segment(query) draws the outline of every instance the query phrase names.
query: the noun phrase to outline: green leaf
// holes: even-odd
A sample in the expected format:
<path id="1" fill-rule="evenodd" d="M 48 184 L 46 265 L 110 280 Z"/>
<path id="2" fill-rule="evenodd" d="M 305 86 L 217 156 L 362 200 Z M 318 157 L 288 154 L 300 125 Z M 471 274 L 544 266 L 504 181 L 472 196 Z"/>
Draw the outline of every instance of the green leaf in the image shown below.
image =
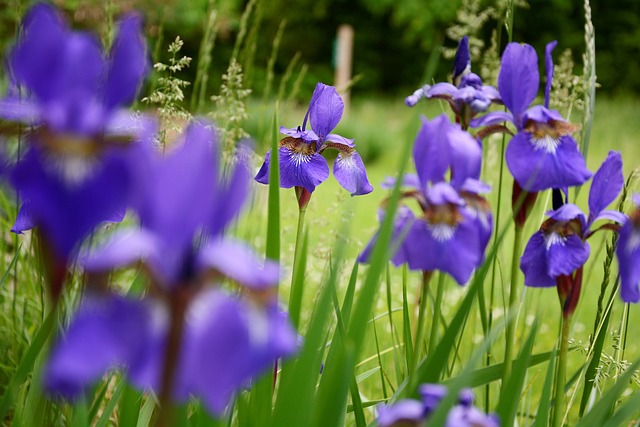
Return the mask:
<path id="1" fill-rule="evenodd" d="M 118 418 L 120 422 L 119 427 L 136 427 L 138 422 L 142 400 L 142 394 L 127 384 L 125 384 L 122 396 L 120 400 L 119 411 Z"/>
<path id="2" fill-rule="evenodd" d="M 551 404 L 551 397 L 555 365 L 556 349 L 554 348 L 549 359 L 549 363 L 545 380 L 541 394 L 535 421 L 532 427 L 548 427 L 549 421 L 549 412 Z"/>
<path id="3" fill-rule="evenodd" d="M 310 421 L 316 384 L 320 371 L 323 352 L 325 345 L 330 312 L 333 288 L 336 274 L 334 271 L 319 291 L 319 296 L 315 304 L 310 323 L 305 336 L 304 344 L 297 358 L 292 360 L 286 361 L 280 374 L 280 384 L 278 388 L 271 426 L 276 427 L 293 427 L 309 425 Z M 303 250 L 306 257 L 306 245 Z M 338 261 L 341 256 L 337 256 Z"/>
<path id="4" fill-rule="evenodd" d="M 278 141 L 276 140 L 274 132 L 278 122 L 278 103 L 276 103 L 270 134 L 271 142 L 271 155 L 273 156 L 269 166 L 269 182 L 268 205 L 267 231 L 266 250 L 266 257 L 276 261 L 280 261 L 280 178 L 278 156 Z"/>
<path id="5" fill-rule="evenodd" d="M 515 425 L 515 419 L 518 406 L 521 397 L 527 370 L 528 370 L 532 350 L 539 324 L 535 322 L 532 327 L 528 337 L 522 348 L 518 357 L 513 364 L 512 372 L 506 384 L 503 384 L 500 397 L 497 408 L 497 412 L 501 419 L 502 425 Z"/>
<path id="6" fill-rule="evenodd" d="M 105 407 L 100 417 L 96 423 L 94 427 L 105 427 L 109 419 L 121 397 L 126 386 L 126 382 L 124 378 L 121 378 L 118 382 L 109 401 Z M 108 384 L 108 380 L 105 384 L 105 389 Z"/>
<path id="7" fill-rule="evenodd" d="M 150 424 L 154 409 L 156 405 L 155 399 L 153 395 L 149 395 L 146 400 L 139 413 L 138 419 L 137 420 L 136 427 L 148 427 Z"/>

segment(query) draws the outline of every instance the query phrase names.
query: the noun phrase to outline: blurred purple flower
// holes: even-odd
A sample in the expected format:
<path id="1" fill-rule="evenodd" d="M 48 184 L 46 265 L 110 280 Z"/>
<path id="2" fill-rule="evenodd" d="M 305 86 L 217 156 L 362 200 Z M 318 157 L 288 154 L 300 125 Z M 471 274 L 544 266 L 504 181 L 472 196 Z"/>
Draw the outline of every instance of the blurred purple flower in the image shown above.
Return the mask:
<path id="1" fill-rule="evenodd" d="M 378 408 L 379 413 L 377 421 L 379 427 L 421 426 L 428 421 L 431 414 L 435 411 L 447 394 L 447 390 L 445 386 L 437 384 L 422 384 L 420 390 L 422 401 L 411 399 L 400 400 L 392 405 L 382 405 Z M 457 404 L 450 409 L 446 422 L 446 427 L 500 427 L 499 418 L 494 414 L 486 415 L 473 406 L 473 392 L 469 389 L 463 389 L 459 394 Z"/>
<path id="2" fill-rule="evenodd" d="M 617 228 L 609 224 L 592 231 L 593 222 L 604 219 L 622 224 L 626 223 L 626 216 L 619 212 L 606 210 L 607 206 L 613 202 L 620 192 L 623 186 L 622 161 L 620 153 L 611 151 L 608 156 L 594 176 L 589 195 L 589 214 L 588 218 L 575 204 L 564 204 L 558 209 L 546 213 L 549 217 L 529 240 L 522 256 L 520 265 L 525 277 L 525 285 L 536 287 L 547 287 L 559 285 L 559 277 L 569 277 L 584 265 L 590 255 L 590 247 L 586 240 L 596 231 L 603 228 Z M 577 303 L 577 298 L 572 304 Z M 565 278 L 561 281 L 569 280 Z"/>
<path id="3" fill-rule="evenodd" d="M 640 300 L 640 290 L 639 286 L 640 282 L 640 195 L 634 195 L 635 210 L 631 214 L 628 221 L 624 224 L 620 230 L 619 238 L 616 249 L 616 253 L 619 265 L 621 284 L 621 297 L 624 302 L 638 303 Z"/>
<path id="4" fill-rule="evenodd" d="M 538 57 L 532 46 L 525 44 L 509 43 L 504 52 L 498 82 L 498 88 L 503 101 L 509 112 L 493 112 L 471 121 L 472 127 L 491 126 L 507 120 L 514 123 L 518 132 L 512 139 L 506 150 L 506 162 L 516 182 L 526 191 L 535 192 L 551 188 L 563 188 L 582 184 L 593 175 L 587 170 L 585 161 L 572 134 L 577 131 L 578 127 L 566 121 L 557 111 L 548 109 L 549 95 L 553 73 L 551 53 L 557 42 L 553 41 L 547 46 L 546 53 L 547 75 L 547 84 L 545 88 L 545 106 L 537 105 L 529 108 L 537 94 L 539 87 Z"/>
<path id="5" fill-rule="evenodd" d="M 200 293 L 187 310 L 184 322 L 183 338 L 178 357 L 175 382 L 171 398 L 184 403 L 191 395 L 201 398 L 207 408 L 214 414 L 222 414 L 233 393 L 270 367 L 277 358 L 292 355 L 297 348 L 296 335 L 285 316 L 272 304 L 264 307 L 217 290 L 210 290 Z M 95 295 L 86 298 L 65 333 L 53 348 L 45 369 L 44 386 L 50 392 L 71 399 L 77 398 L 92 383 L 100 379 L 108 370 L 121 368 L 135 386 L 148 391 L 160 392 L 162 371 L 169 332 L 170 317 L 166 307 L 162 302 L 152 298 L 140 300 L 112 295 Z"/>
<path id="6" fill-rule="evenodd" d="M 149 271 L 154 290 L 145 300 L 135 300 L 108 294 L 87 300 L 76 315 L 63 339 L 55 347 L 46 369 L 45 383 L 49 391 L 74 398 L 108 369 L 123 367 L 132 383 L 139 387 L 161 393 L 166 391 L 166 362 L 172 359 L 169 352 L 174 351 L 176 373 L 170 389 L 172 400 L 183 401 L 191 395 L 199 396 L 213 413 L 221 414 L 233 392 L 273 364 L 275 359 L 293 354 L 297 347 L 297 336 L 286 316 L 279 312 L 272 290 L 279 280 L 279 266 L 272 261 L 260 262 L 255 254 L 241 243 L 223 238 L 223 230 L 239 212 L 247 195 L 250 177 L 248 167 L 241 162 L 226 174 L 220 174 L 219 156 L 213 126 L 194 121 L 186 131 L 178 146 L 163 158 L 158 151 L 147 153 L 140 160 L 134 207 L 140 219 L 141 228 L 118 231 L 107 243 L 95 250 L 80 254 L 79 262 L 88 272 L 97 273 L 143 261 Z M 219 290 L 201 290 L 208 280 L 227 278 L 243 286 L 248 297 L 244 299 L 230 296 Z M 181 330 L 178 348 L 172 347 L 177 315 Z"/>
<path id="7" fill-rule="evenodd" d="M 288 129 L 284 127 L 279 128 L 282 134 L 289 135 L 279 142 L 278 156 L 280 167 L 280 184 L 281 188 L 301 187 L 312 193 L 316 187 L 329 177 L 329 168 L 322 152 L 329 148 L 336 149 L 339 153 L 334 163 L 333 174 L 341 186 L 350 192 L 352 196 L 370 193 L 373 189 L 368 180 L 365 168 L 360 155 L 356 152 L 354 140 L 330 133 L 338 124 L 343 114 L 344 102 L 334 87 L 318 83 L 313 93 L 311 101 L 301 127 Z M 268 152 L 255 180 L 263 184 L 269 184 L 269 165 L 271 161 L 271 152 Z M 312 129 L 306 129 L 308 119 Z"/>
<path id="8" fill-rule="evenodd" d="M 155 126 L 151 120 L 136 116 L 119 108 L 132 102 L 142 81 L 149 69 L 145 41 L 141 31 L 142 24 L 139 15 L 129 15 L 121 20 L 109 57 L 105 58 L 97 39 L 91 34 L 71 31 L 54 8 L 46 4 L 37 4 L 25 15 L 21 36 L 8 54 L 7 65 L 13 92 L 0 101 L 0 119 L 32 126 L 33 130 L 27 137 L 30 143 L 29 152 L 10 170 L 10 179 L 24 203 L 12 231 L 19 233 L 38 225 L 57 256 L 66 262 L 81 240 L 101 221 L 120 221 L 130 200 L 131 171 L 138 147 L 128 142 L 152 138 Z M 24 98 L 16 95 L 18 87 L 27 90 Z"/>
<path id="9" fill-rule="evenodd" d="M 491 235 L 492 219 L 488 204 L 480 194 L 487 192 L 490 188 L 479 181 L 482 153 L 479 143 L 457 125 L 451 124 L 444 114 L 431 121 L 424 119 L 414 146 L 414 159 L 417 175 L 405 177 L 403 183 L 412 189 L 404 193 L 404 197 L 416 200 L 423 214 L 415 217 L 409 208 L 401 207 L 396 215 L 392 245 L 396 250 L 391 259 L 397 265 L 406 262 L 410 269 L 428 271 L 439 270 L 449 273 L 461 285 L 467 282 L 472 272 L 484 260 L 484 251 Z M 360 262 L 367 262 L 373 245 L 377 239 L 377 233 L 360 256 Z M 450 183 L 445 181 L 445 176 L 449 170 L 451 175 Z"/>
<path id="10" fill-rule="evenodd" d="M 494 87 L 485 85 L 479 76 L 471 72 L 471 63 L 469 50 L 468 37 L 464 36 L 459 43 L 454 62 L 452 76 L 453 84 L 444 82 L 433 85 L 425 85 L 406 98 L 405 103 L 412 108 L 422 99 L 444 99 L 449 103 L 456 116 L 460 118 L 462 123 L 468 123 L 470 119 L 478 113 L 486 111 L 491 103 L 501 103 L 500 95 Z"/>

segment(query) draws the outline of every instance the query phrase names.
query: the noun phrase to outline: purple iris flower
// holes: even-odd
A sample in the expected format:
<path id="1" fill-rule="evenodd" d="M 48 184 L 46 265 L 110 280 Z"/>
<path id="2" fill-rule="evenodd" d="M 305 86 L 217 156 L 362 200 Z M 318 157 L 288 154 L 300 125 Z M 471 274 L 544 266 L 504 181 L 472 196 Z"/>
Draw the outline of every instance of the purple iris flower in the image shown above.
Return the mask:
<path id="1" fill-rule="evenodd" d="M 571 276 L 585 264 L 590 254 L 590 247 L 586 240 L 602 227 L 592 231 L 592 225 L 599 220 L 610 220 L 623 225 L 626 221 L 626 216 L 619 212 L 605 209 L 619 194 L 623 186 L 622 161 L 620 153 L 611 151 L 594 176 L 589 195 L 589 216 L 585 215 L 575 204 L 564 204 L 558 209 L 546 213 L 549 217 L 529 240 L 521 259 L 520 267 L 524 274 L 525 286 L 544 287 L 557 286 L 559 278 Z M 615 228 L 608 225 L 603 228 Z"/>
<path id="2" fill-rule="evenodd" d="M 462 123 L 468 123 L 470 119 L 478 113 L 486 111 L 492 103 L 502 103 L 499 92 L 493 87 L 485 85 L 477 74 L 471 72 L 471 62 L 469 50 L 468 37 L 464 36 L 460 41 L 455 56 L 452 74 L 453 83 L 441 82 L 434 85 L 425 85 L 406 98 L 405 103 L 412 108 L 422 99 L 443 99 L 447 101 L 458 118 L 460 118 Z"/>
<path id="3" fill-rule="evenodd" d="M 447 390 L 445 386 L 437 384 L 424 384 L 420 386 L 421 401 L 413 399 L 403 399 L 389 406 L 381 405 L 378 410 L 379 414 L 377 421 L 379 427 L 422 426 L 436 409 L 447 394 Z M 459 393 L 458 404 L 452 407 L 447 417 L 446 427 L 500 427 L 498 416 L 492 414 L 486 415 L 473 406 L 473 392 L 469 389 L 464 389 Z"/>
<path id="4" fill-rule="evenodd" d="M 620 228 L 619 238 L 616 249 L 616 254 L 618 258 L 621 282 L 621 297 L 624 302 L 631 302 L 636 303 L 640 301 L 640 290 L 639 286 L 640 280 L 640 195 L 635 194 L 634 201 L 636 207 L 629 217 L 629 220 Z"/>
<path id="5" fill-rule="evenodd" d="M 53 349 L 45 374 L 45 384 L 49 391 L 73 398 L 110 369 L 122 367 L 133 384 L 145 390 L 162 391 L 165 360 L 177 306 L 183 312 L 183 326 L 171 396 L 174 400 L 183 401 L 190 395 L 199 396 L 213 413 L 222 414 L 233 392 L 273 364 L 275 359 L 293 354 L 297 347 L 297 336 L 286 317 L 278 309 L 272 292 L 279 279 L 279 268 L 275 262 L 261 262 L 252 251 L 240 243 L 223 237 L 223 230 L 238 213 L 247 195 L 250 178 L 248 166 L 241 163 L 222 175 L 213 126 L 197 122 L 189 126 L 180 144 L 164 158 L 156 150 L 140 159 L 139 173 L 146 178 L 137 180 L 135 208 L 142 227 L 117 232 L 107 243 L 95 250 L 80 254 L 79 263 L 89 272 L 100 272 L 142 261 L 150 275 L 153 291 L 142 301 L 110 294 L 94 296 L 83 304 L 64 336 Z M 232 296 L 219 289 L 203 289 L 207 282 L 228 279 L 242 286 L 247 298 Z"/>
<path id="6" fill-rule="evenodd" d="M 24 203 L 12 231 L 19 233 L 38 225 L 56 256 L 66 262 L 83 238 L 101 221 L 120 221 L 130 200 L 131 172 L 138 145 L 129 142 L 153 138 L 154 122 L 121 109 L 132 102 L 149 68 L 141 19 L 136 15 L 128 15 L 119 22 L 117 35 L 107 57 L 92 34 L 71 31 L 54 7 L 46 4 L 37 4 L 25 16 L 21 35 L 7 57 L 8 72 L 14 91 L 0 101 L 0 119 L 29 126 L 31 130 L 27 135 L 29 150 L 9 172 L 11 181 Z M 18 87 L 26 92 L 21 98 L 15 94 Z"/>
<path id="7" fill-rule="evenodd" d="M 484 252 L 492 231 L 492 218 L 488 203 L 481 194 L 490 190 L 487 185 L 479 181 L 482 152 L 478 142 L 456 124 L 452 124 L 444 114 L 431 121 L 424 119 L 414 145 L 414 161 L 417 174 L 404 177 L 403 185 L 410 188 L 404 194 L 404 198 L 410 198 L 416 201 L 421 213 L 417 216 L 406 206 L 400 208 L 396 214 L 392 246 L 396 250 L 391 259 L 397 265 L 406 262 L 410 269 L 428 271 L 439 270 L 447 272 L 461 285 L 467 282 L 472 272 L 484 260 Z M 359 257 L 360 262 L 367 262 L 371 249 L 377 238 L 376 234 Z M 445 181 L 445 176 L 450 171 L 450 182 Z"/>
<path id="8" fill-rule="evenodd" d="M 471 121 L 473 127 L 494 125 L 504 121 L 511 121 L 516 126 L 517 134 L 513 137 L 506 150 L 506 162 L 516 182 L 526 191 L 535 192 L 551 188 L 562 188 L 584 184 L 592 175 L 586 167 L 585 161 L 572 134 L 578 130 L 578 126 L 569 123 L 556 111 L 548 108 L 549 96 L 553 74 L 553 67 L 551 53 L 557 42 L 551 42 L 546 48 L 547 82 L 545 89 L 545 106 L 537 105 L 529 108 L 537 94 L 539 86 L 538 58 L 534 48 L 527 44 L 509 43 L 504 51 L 498 82 L 499 91 L 502 99 L 509 112 L 493 112 Z"/>
<path id="9" fill-rule="evenodd" d="M 333 174 L 341 186 L 350 192 L 352 196 L 370 193 L 373 189 L 368 180 L 362 159 L 355 149 L 354 140 L 330 133 L 338 124 L 343 114 L 344 102 L 334 87 L 318 83 L 313 93 L 302 127 L 288 129 L 284 127 L 280 128 L 281 133 L 288 135 L 279 142 L 278 156 L 280 167 L 280 184 L 281 188 L 301 187 L 312 193 L 316 187 L 329 177 L 329 168 L 322 152 L 329 148 L 336 149 L 339 153 L 334 163 Z M 255 180 L 263 184 L 268 184 L 271 152 L 268 152 Z M 311 129 L 306 128 L 309 120 Z"/>

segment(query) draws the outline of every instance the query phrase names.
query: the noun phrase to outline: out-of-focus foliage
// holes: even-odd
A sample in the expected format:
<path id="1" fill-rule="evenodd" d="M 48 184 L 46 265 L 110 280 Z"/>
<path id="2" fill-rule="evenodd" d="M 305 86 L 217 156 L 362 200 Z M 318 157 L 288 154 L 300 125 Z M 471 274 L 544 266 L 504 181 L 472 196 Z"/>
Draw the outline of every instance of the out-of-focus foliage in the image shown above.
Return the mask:
<path id="1" fill-rule="evenodd" d="M 351 24 L 355 30 L 353 74 L 359 78 L 352 91 L 402 94 L 423 83 L 429 52 L 444 45 L 445 51 L 456 48 L 455 34 L 468 27 L 477 32 L 473 46 L 483 59 L 492 44 L 492 33 L 499 43 L 498 50 L 503 50 L 507 40 L 502 21 L 508 0 L 405 0 L 401 1 L 385 0 L 258 0 L 249 19 L 245 46 L 237 59 L 244 70 L 247 84 L 258 95 L 263 93 L 273 41 L 283 19 L 287 21 L 273 69 L 275 88 L 296 55 L 291 82 L 306 64 L 306 71 L 299 93 L 309 93 L 317 81 L 332 83 L 336 31 L 340 24 Z M 114 17 L 125 11 L 136 9 L 144 13 L 155 61 L 166 61 L 166 45 L 178 35 L 185 41 L 184 54 L 197 60 L 208 17 L 209 0 L 54 0 L 72 19 L 73 25 L 97 30 L 108 44 Z M 640 28 L 640 3 L 636 0 L 591 0 L 596 35 L 597 73 L 602 92 L 625 92 L 640 93 Z M 559 52 L 571 49 L 577 75 L 582 69 L 584 13 L 582 0 L 530 0 L 528 9 L 516 7 L 522 2 L 517 1 L 514 17 L 514 41 L 528 41 L 540 52 L 549 40 L 559 40 Z M 249 2 L 245 0 L 215 0 L 217 36 L 207 86 L 207 96 L 218 94 L 221 83 L 220 77 L 227 69 L 239 29 L 242 12 Z M 29 2 L 17 0 L 0 0 L 0 48 L 4 49 L 11 43 L 18 18 Z M 448 75 L 449 61 L 441 61 L 434 77 L 441 81 Z M 463 3 L 467 3 L 467 10 L 476 10 L 479 21 L 460 13 Z M 197 70 L 195 65 L 182 76 L 190 81 Z M 491 74 L 480 59 L 475 71 Z M 163 44 L 158 50 L 153 44 Z M 190 87 L 185 94 L 188 100 Z"/>

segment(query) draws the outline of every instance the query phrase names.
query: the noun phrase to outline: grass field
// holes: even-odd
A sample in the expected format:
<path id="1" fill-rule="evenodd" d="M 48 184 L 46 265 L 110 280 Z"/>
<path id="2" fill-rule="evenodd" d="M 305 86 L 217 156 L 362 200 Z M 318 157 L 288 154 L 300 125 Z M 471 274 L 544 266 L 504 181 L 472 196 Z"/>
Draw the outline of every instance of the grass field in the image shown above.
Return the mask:
<path id="1" fill-rule="evenodd" d="M 336 132 L 356 140 L 356 146 L 366 163 L 369 179 L 375 189 L 370 195 L 352 198 L 331 177 L 315 191 L 307 210 L 308 256 L 303 303 L 301 331 L 306 329 L 320 292 L 320 284 L 326 281 L 336 239 L 345 245 L 344 265 L 337 281 L 339 298 L 343 299 L 353 261 L 378 227 L 377 210 L 389 193 L 378 186 L 385 177 L 396 174 L 402 145 L 415 138 L 422 113 L 431 119 L 445 110 L 436 102 L 410 109 L 399 99 L 356 99 Z M 0 270 L 3 274 L 0 289 L 0 352 L 2 359 L 0 373 L 1 395 L 16 370 L 44 317 L 46 300 L 40 285 L 41 279 L 30 233 L 22 237 L 8 233 L 16 213 L 15 198 L 7 189 L 1 199 L 3 238 L 3 253 Z M 366 332 L 363 349 L 358 358 L 356 374 L 361 398 L 365 403 L 387 399 L 401 383 L 403 339 L 393 335 L 403 325 L 403 304 L 407 302 L 412 320 L 416 313 L 415 304 L 421 279 L 421 274 L 390 266 L 383 278 Z M 640 124 L 636 116 L 640 108 L 640 99 L 601 99 L 597 103 L 588 161 L 589 170 L 595 171 L 609 150 L 622 150 L 626 177 L 640 166 L 640 150 L 637 146 Z M 583 290 L 571 332 L 572 346 L 568 366 L 568 379 L 581 368 L 585 358 L 582 351 L 590 340 L 602 276 L 603 242 L 610 237 L 596 236 L 590 243 L 594 254 L 586 268 Z M 535 354 L 551 351 L 557 343 L 559 306 L 555 289 L 525 289 L 521 288 L 521 311 L 517 320 L 518 342 L 523 343 L 530 327 L 537 321 L 539 328 L 533 348 Z M 640 322 L 640 308 L 633 304 L 629 309 L 629 335 L 622 354 L 619 332 L 624 305 L 616 298 L 613 307 L 610 333 L 604 347 L 601 383 L 607 389 L 618 374 L 617 367 L 625 360 L 633 361 L 640 357 L 640 344 L 633 336 L 632 326 Z M 513 240 L 509 208 L 512 179 L 505 168 L 500 222 L 495 226 L 508 231 L 498 250 L 493 312 L 495 323 L 504 318 Z M 280 301 L 288 301 L 296 231 L 297 207 L 293 190 L 281 190 L 281 257 L 284 274 L 280 289 Z M 234 232 L 261 252 L 265 250 L 267 230 L 266 226 L 267 186 L 255 184 L 255 194 Z M 478 305 L 474 303 L 463 332 L 458 341 L 449 343 L 458 347 L 450 362 L 447 377 L 452 377 L 463 370 L 468 357 L 486 338 L 478 318 Z M 256 150 L 262 156 L 270 143 L 269 134 L 281 137 L 275 132 L 270 132 L 275 109 L 253 100 L 249 105 L 250 120 L 244 128 L 257 139 Z M 547 368 L 546 362 L 529 369 L 518 409 L 522 420 L 534 416 Z M 494 189 L 488 196 L 493 210 L 497 211 L 501 138 L 486 143 L 483 177 Z M 447 278 L 441 312 L 445 322 L 449 321 L 467 290 Z M 306 106 L 282 105 L 277 114 L 277 124 L 292 128 L 301 123 Z M 550 205 L 549 194 L 542 193 L 526 227 L 525 240 L 537 229 Z M 501 334 L 492 344 L 489 365 L 499 362 L 503 359 L 504 340 Z M 68 311 L 76 304 L 81 286 L 81 278 L 77 277 L 65 300 Z M 134 272 L 116 275 L 117 281 L 125 290 L 134 281 Z M 489 387 L 489 409 L 493 409 L 500 388 L 497 380 Z M 485 387 L 477 387 L 478 406 L 484 407 L 487 394 Z M 577 204 L 586 209 L 587 187 L 578 193 Z M 29 404 L 28 386 L 20 386 L 18 397 Z M 356 289 L 362 285 L 368 267 L 361 267 Z M 375 418 L 374 406 L 365 410 L 368 423 Z M 485 298 L 489 299 L 490 277 L 484 283 Z M 640 191 L 639 180 L 633 180 L 630 191 Z M 356 424 L 352 414 L 347 416 L 347 425 Z M 64 406 L 61 414 L 71 414 L 69 407 Z M 403 284 L 406 285 L 407 299 L 403 299 Z M 629 388 L 638 393 L 638 383 Z M 55 423 L 60 423 L 64 415 L 59 415 Z M 572 412 L 569 425 L 576 415 Z"/>

